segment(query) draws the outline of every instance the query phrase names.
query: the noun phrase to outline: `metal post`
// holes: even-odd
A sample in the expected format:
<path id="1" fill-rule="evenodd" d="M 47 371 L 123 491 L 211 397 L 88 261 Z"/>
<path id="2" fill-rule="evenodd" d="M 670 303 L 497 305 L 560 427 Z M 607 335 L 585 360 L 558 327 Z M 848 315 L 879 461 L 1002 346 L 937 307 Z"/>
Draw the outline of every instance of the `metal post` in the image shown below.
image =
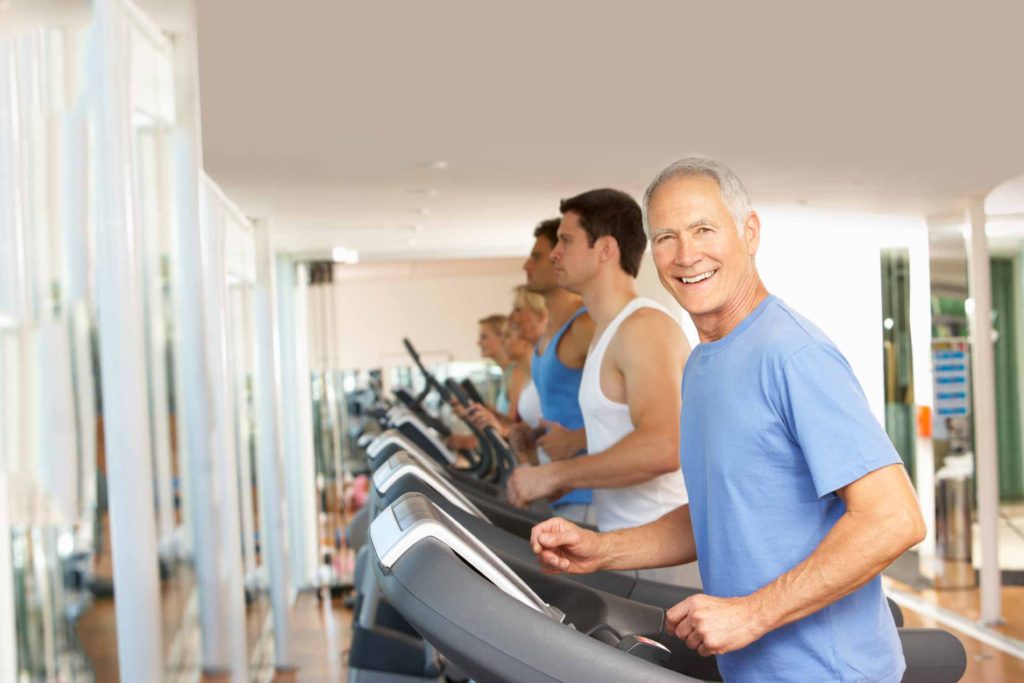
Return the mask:
<path id="1" fill-rule="evenodd" d="M 987 625 L 1001 622 L 1001 579 L 998 550 L 998 526 L 999 502 L 994 365 L 994 346 L 992 341 L 990 259 L 985 229 L 986 221 L 983 199 L 973 199 L 968 206 L 967 254 L 969 291 L 973 302 L 973 308 L 968 308 L 971 340 L 973 352 L 972 377 L 978 513 L 981 545 L 981 621 Z"/>
<path id="2" fill-rule="evenodd" d="M 200 135 L 196 35 L 182 32 L 174 37 L 176 115 L 178 127 L 176 131 L 178 206 L 177 245 L 177 287 L 180 328 L 181 385 L 185 390 L 179 398 L 187 431 L 181 442 L 187 444 L 193 546 L 199 597 L 203 669 L 209 672 L 230 671 L 234 681 L 246 680 L 244 597 L 242 592 L 236 481 L 229 453 L 221 448 L 229 427 L 225 422 L 213 388 L 215 382 L 222 386 L 223 352 L 216 342 L 222 339 L 219 321 L 223 320 L 223 297 L 209 298 L 210 278 L 224 271 L 209 262 L 222 263 L 211 254 L 203 230 L 211 228 L 201 220 L 200 197 L 201 140 Z M 221 307 L 218 315 L 207 315 L 207 304 Z"/>
<path id="3" fill-rule="evenodd" d="M 308 355 L 305 316 L 298 313 L 306 299 L 306 266 L 296 266 L 288 256 L 278 256 L 276 260 L 277 310 L 277 339 L 280 346 L 280 385 L 284 405 L 291 405 L 295 408 L 283 411 L 281 424 L 282 430 L 284 473 L 288 504 L 287 521 L 292 580 L 294 588 L 314 586 L 316 579 L 317 553 L 315 536 L 317 527 L 313 482 L 315 478 L 312 457 L 308 455 L 307 426 L 311 421 L 308 365 L 303 364 L 306 369 L 300 374 L 299 354 Z"/>
<path id="4" fill-rule="evenodd" d="M 275 639 L 275 666 L 279 669 L 291 666 L 289 608 L 289 574 L 286 560 L 289 552 L 284 526 L 289 502 L 282 488 L 283 479 L 281 418 L 278 398 L 280 394 L 279 356 L 275 310 L 274 256 L 270 245 L 270 229 L 266 220 L 256 220 L 254 234 L 256 266 L 255 298 L 257 359 L 256 366 L 255 399 L 258 429 L 257 444 L 262 518 L 261 537 L 264 561 L 268 569 Z"/>
<path id="5" fill-rule="evenodd" d="M 152 463 L 149 454 L 146 371 L 138 239 L 131 214 L 130 115 L 126 90 L 130 81 L 126 72 L 128 35 L 126 22 L 117 0 L 97 0 L 95 6 L 95 91 L 98 116 L 96 148 L 99 156 L 97 187 L 101 188 L 98 210 L 98 255 L 99 331 L 109 489 L 114 578 L 117 594 L 115 603 L 120 677 L 127 681 L 154 681 L 162 679 L 163 645 L 161 631 Z"/>
<path id="6" fill-rule="evenodd" d="M 295 460 L 292 464 L 299 475 L 298 482 L 299 494 L 304 502 L 299 511 L 303 532 L 307 540 L 305 562 L 309 584 L 314 586 L 318 582 L 317 572 L 321 561 L 318 517 L 319 503 L 315 496 L 317 492 L 312 407 L 312 378 L 310 360 L 309 285 L 309 268 L 301 263 L 295 270 L 296 285 L 293 291 L 294 325 L 293 329 L 296 393 L 293 397 L 296 406 L 298 438 L 297 449 L 293 454 Z"/>

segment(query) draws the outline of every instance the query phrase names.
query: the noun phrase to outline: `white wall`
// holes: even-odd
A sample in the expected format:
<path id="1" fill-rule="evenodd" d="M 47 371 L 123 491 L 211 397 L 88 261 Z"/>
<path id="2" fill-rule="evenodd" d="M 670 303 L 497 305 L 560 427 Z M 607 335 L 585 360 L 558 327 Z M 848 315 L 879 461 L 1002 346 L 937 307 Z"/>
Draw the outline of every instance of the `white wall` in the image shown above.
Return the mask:
<path id="1" fill-rule="evenodd" d="M 460 261 L 443 261 L 335 266 L 335 285 L 338 327 L 338 360 L 341 368 L 368 368 L 382 365 L 385 359 L 406 355 L 401 343 L 402 337 L 409 337 L 423 354 L 442 354 L 454 360 L 471 360 L 479 358 L 477 320 L 493 313 L 508 313 L 511 309 L 513 287 L 525 281 L 520 259 L 497 258 Z"/>
<path id="2" fill-rule="evenodd" d="M 821 328 L 848 358 L 865 391 L 874 414 L 884 425 L 884 404 L 880 252 L 883 247 L 906 246 L 918 251 L 927 245 L 927 227 L 923 220 L 901 217 L 828 213 L 803 210 L 768 208 L 761 211 L 762 237 L 757 263 L 767 288 Z M 478 358 L 476 320 L 491 313 L 504 313 L 510 308 L 512 287 L 524 281 L 520 258 L 486 259 L 337 266 L 335 270 L 341 367 L 353 368 L 379 366 L 385 357 L 402 356 L 401 336 L 409 336 L 423 353 L 437 352 L 459 361 Z M 698 342 L 692 323 L 659 283 L 648 249 L 638 279 L 638 292 L 662 303 L 681 319 L 691 345 Z M 912 314 L 920 321 L 913 333 L 925 344 L 930 336 L 927 292 L 924 296 L 912 297 Z M 930 390 L 919 392 L 918 403 L 930 402 Z M 927 258 L 923 258 L 923 274 L 927 279 Z M 915 259 L 915 270 L 920 271 L 921 259 Z M 915 343 L 915 354 L 924 348 Z"/>

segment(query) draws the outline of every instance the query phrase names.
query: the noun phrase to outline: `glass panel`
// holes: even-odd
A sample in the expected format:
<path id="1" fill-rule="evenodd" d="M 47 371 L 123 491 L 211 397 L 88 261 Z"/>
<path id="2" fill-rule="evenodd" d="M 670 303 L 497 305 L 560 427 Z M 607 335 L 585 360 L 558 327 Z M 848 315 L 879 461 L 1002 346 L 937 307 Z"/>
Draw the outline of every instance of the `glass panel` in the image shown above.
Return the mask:
<path id="1" fill-rule="evenodd" d="M 909 276 L 909 249 L 886 249 L 881 253 L 883 334 L 885 393 L 885 420 L 887 432 L 913 479 L 914 473 L 915 416 L 909 308 L 910 291 Z"/>

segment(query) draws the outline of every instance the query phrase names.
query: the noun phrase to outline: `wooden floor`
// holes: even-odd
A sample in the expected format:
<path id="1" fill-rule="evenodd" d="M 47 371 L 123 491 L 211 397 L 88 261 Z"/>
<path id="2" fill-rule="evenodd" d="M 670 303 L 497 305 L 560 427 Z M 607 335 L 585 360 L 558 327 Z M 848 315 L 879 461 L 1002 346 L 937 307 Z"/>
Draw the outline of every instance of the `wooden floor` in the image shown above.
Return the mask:
<path id="1" fill-rule="evenodd" d="M 941 628 L 951 631 L 961 640 L 967 652 L 968 664 L 962 683 L 1024 683 L 1024 661 L 909 610 L 904 609 L 906 625 L 910 627 L 926 627 Z M 887 578 L 888 584 L 902 592 L 917 596 L 940 607 L 950 610 L 971 621 L 977 621 L 980 617 L 980 591 L 976 588 L 970 589 L 938 590 L 930 589 L 916 590 L 906 584 Z M 1002 601 L 1005 624 L 993 627 L 994 631 L 1015 639 L 1024 640 L 1024 586 L 1005 586 L 1002 590 Z"/>
<path id="2" fill-rule="evenodd" d="M 291 614 L 291 641 L 293 670 L 285 671 L 252 670 L 253 680 L 281 683 L 340 683 L 347 678 L 347 658 L 351 635 L 352 614 L 339 599 L 320 598 L 314 592 L 299 594 Z M 175 665 L 168 667 L 168 682 L 201 680 L 205 683 L 227 681 L 225 676 L 199 675 L 199 654 L 200 640 L 195 612 L 195 581 L 189 566 L 181 565 L 161 583 L 161 613 L 167 661 L 176 661 Z M 79 620 L 77 631 L 81 647 L 93 670 L 97 683 L 118 682 L 116 619 L 113 599 L 99 599 Z M 969 656 L 963 683 L 1024 683 L 1024 661 L 956 631 Z M 887 577 L 887 585 L 952 611 L 972 621 L 979 619 L 979 591 L 975 589 L 949 590 L 918 590 Z M 1003 612 L 1007 622 L 995 630 L 1009 637 L 1024 641 L 1024 587 L 1003 587 Z M 270 610 L 265 597 L 247 606 L 248 643 L 254 655 Z M 948 628 L 910 610 L 903 609 L 907 626 Z M 182 639 L 183 626 L 193 623 L 192 637 Z"/>
<path id="3" fill-rule="evenodd" d="M 271 679 L 276 683 L 341 683 L 347 676 L 346 664 L 351 634 L 352 613 L 339 600 L 320 600 L 314 593 L 301 593 L 291 615 L 292 637 L 292 658 L 296 670 L 276 672 Z M 1024 679 L 1024 661 L 956 632 L 968 653 L 968 668 L 962 683 L 1021 683 Z M 95 611 L 84 618 L 80 629 L 92 646 L 89 654 L 95 668 L 97 683 L 117 682 L 115 623 L 112 601 L 100 601 Z M 1014 603 L 1024 597 L 1024 588 L 1014 588 L 1006 609 L 1017 619 L 1024 614 L 1024 605 Z M 907 627 L 943 627 L 938 624 L 909 610 L 904 610 Z M 958 592 L 958 595 L 941 595 L 937 597 L 946 606 L 953 604 L 971 604 L 970 592 Z M 200 678 L 204 683 L 224 682 L 225 677 L 208 675 Z M 1016 626 L 1007 626 L 1006 632 L 1016 632 Z"/>
<path id="4" fill-rule="evenodd" d="M 352 612 L 339 600 L 321 600 L 313 593 L 302 593 L 298 597 L 291 616 L 291 645 L 294 670 L 273 672 L 268 678 L 276 683 L 324 683 L 345 681 L 347 674 L 347 650 L 351 637 Z M 90 663 L 97 683 L 117 683 L 119 678 L 114 599 L 98 600 L 80 620 L 77 631 L 83 652 Z M 186 665 L 171 672 L 184 680 L 200 680 L 206 683 L 226 681 L 229 677 L 211 674 L 200 675 L 198 663 L 198 651 L 186 654 Z M 265 599 L 249 605 L 247 619 L 250 646 L 255 643 L 268 612 Z M 169 653 L 174 636 L 180 624 L 173 624 L 176 596 L 165 590 L 165 608 L 164 613 L 165 654 Z"/>

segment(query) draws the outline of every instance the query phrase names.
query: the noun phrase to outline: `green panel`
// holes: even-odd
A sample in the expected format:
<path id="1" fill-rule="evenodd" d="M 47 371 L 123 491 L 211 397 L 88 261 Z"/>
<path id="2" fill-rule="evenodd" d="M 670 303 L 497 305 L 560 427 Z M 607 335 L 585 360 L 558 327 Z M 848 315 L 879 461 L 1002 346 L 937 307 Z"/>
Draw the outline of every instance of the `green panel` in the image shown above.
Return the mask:
<path id="1" fill-rule="evenodd" d="M 886 430 L 912 478 L 915 466 L 915 399 L 913 389 L 912 357 L 909 315 L 909 251 L 905 249 L 882 250 L 881 257 L 883 332 L 883 358 L 885 382 Z"/>
<path id="2" fill-rule="evenodd" d="M 1018 376 L 1017 345 L 1022 341 L 1017 339 L 1017 317 L 1020 312 L 1014 285 L 1014 261 L 1004 258 L 992 258 L 991 266 L 993 325 L 998 337 L 994 346 L 995 356 L 995 377 L 999 478 L 1001 501 L 1024 501 L 1024 458 L 1022 454 L 1021 405 L 1018 387 Z"/>

